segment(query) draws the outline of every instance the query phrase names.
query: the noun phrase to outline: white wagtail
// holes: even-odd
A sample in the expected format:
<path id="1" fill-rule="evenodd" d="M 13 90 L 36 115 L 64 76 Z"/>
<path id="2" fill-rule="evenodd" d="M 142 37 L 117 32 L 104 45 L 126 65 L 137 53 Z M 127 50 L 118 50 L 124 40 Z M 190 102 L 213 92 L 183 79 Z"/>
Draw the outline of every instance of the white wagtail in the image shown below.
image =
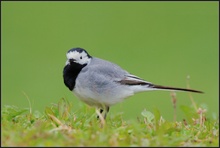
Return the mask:
<path id="1" fill-rule="evenodd" d="M 81 48 L 73 48 L 68 51 L 66 55 L 67 59 L 63 72 L 63 77 L 65 85 L 81 100 L 87 104 L 96 107 L 97 114 L 100 115 L 103 113 L 105 114 L 101 117 L 105 119 L 110 106 L 111 106 L 122 101 L 126 98 L 133 95 L 138 92 L 155 90 L 184 91 L 194 92 L 199 93 L 203 93 L 203 92 L 196 90 L 181 88 L 171 87 L 152 84 L 151 82 L 148 82 L 136 76 L 131 74 L 117 65 L 111 62 L 98 58 L 90 56 L 86 50 Z"/>

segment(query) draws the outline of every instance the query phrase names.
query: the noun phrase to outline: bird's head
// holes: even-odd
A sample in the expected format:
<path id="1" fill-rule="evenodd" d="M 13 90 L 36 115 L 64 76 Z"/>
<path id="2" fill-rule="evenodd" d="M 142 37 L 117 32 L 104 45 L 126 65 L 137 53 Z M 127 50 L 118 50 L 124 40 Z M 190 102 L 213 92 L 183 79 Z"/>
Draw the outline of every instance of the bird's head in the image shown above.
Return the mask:
<path id="1" fill-rule="evenodd" d="M 86 50 L 82 48 L 73 48 L 69 50 L 66 55 L 67 57 L 66 65 L 71 65 L 76 63 L 82 65 L 87 65 L 90 61 L 92 57 L 88 54 Z"/>

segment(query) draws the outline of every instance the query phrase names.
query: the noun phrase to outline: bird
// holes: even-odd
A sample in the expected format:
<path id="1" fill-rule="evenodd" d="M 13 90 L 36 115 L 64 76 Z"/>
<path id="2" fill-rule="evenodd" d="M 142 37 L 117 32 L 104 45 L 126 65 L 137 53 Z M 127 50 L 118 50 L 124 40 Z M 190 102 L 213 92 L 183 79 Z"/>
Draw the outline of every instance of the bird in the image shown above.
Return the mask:
<path id="1" fill-rule="evenodd" d="M 80 47 L 74 47 L 67 51 L 66 55 L 67 59 L 63 71 L 63 78 L 65 86 L 71 91 L 75 94 L 75 96 L 88 105 L 96 108 L 97 118 L 99 117 L 103 120 L 105 120 L 111 106 L 116 104 L 133 95 L 140 92 L 156 90 L 177 91 L 184 91 L 198 93 L 203 93 L 202 91 L 191 89 L 181 88 L 175 87 L 165 86 L 154 84 L 143 79 L 137 76 L 130 73 L 122 68 L 118 65 L 112 62 L 99 58 L 92 56 L 84 49 Z"/>

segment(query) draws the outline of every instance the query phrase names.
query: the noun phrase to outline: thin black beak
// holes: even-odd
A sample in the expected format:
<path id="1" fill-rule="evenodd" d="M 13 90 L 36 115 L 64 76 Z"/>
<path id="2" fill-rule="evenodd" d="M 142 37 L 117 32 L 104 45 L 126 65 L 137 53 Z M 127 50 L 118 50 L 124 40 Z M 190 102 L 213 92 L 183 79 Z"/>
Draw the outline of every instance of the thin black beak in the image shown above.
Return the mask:
<path id="1" fill-rule="evenodd" d="M 72 63 L 76 61 L 75 59 L 69 59 L 69 62 Z"/>

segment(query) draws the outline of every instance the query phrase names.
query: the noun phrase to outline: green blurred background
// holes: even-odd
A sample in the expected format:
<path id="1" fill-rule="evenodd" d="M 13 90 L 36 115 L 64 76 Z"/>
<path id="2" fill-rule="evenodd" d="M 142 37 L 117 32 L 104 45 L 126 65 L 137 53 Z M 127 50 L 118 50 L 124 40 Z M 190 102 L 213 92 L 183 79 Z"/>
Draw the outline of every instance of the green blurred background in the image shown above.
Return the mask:
<path id="1" fill-rule="evenodd" d="M 212 117 L 214 112 L 218 117 L 219 101 L 219 69 L 218 52 L 219 22 L 218 18 L 219 13 L 218 2 L 136 2 L 131 2 L 1 2 L 1 87 L 1 98 L 2 105 L 15 105 L 19 107 L 29 107 L 28 102 L 23 92 L 27 94 L 31 102 L 33 110 L 44 111 L 45 107 L 58 102 L 60 98 L 65 97 L 73 104 L 73 110 L 76 111 L 83 105 L 65 86 L 63 82 L 62 73 L 66 58 L 66 52 L 71 48 L 76 47 L 80 47 L 84 48 L 93 56 L 99 57 L 116 63 L 131 73 L 136 75 L 150 82 L 157 84 L 180 87 L 186 87 L 186 77 L 190 74 L 190 86 L 195 89 L 202 90 L 206 94 L 192 94 L 196 102 L 199 105 L 205 106 L 208 110 L 208 116 Z M 136 119 L 145 108 L 153 112 L 153 108 L 158 108 L 165 119 L 169 120 L 173 120 L 173 109 L 171 101 L 170 92 L 164 91 L 151 91 L 137 94 L 114 106 L 110 110 L 110 115 L 117 114 L 117 112 L 123 112 L 124 119 Z M 191 104 L 188 93 L 177 92 L 177 119 L 181 121 L 184 115 L 180 108 L 181 105 L 191 106 Z"/>

